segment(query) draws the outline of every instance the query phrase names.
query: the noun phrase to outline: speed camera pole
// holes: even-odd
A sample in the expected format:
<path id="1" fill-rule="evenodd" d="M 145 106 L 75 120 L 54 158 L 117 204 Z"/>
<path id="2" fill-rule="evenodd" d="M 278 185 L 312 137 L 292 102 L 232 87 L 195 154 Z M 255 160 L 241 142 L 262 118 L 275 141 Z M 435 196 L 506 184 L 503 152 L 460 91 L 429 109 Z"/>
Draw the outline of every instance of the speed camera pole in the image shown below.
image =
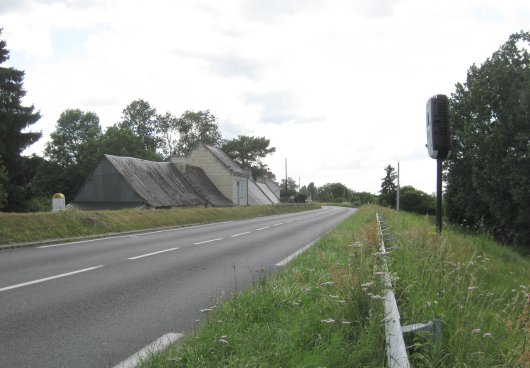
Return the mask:
<path id="1" fill-rule="evenodd" d="M 430 157 L 437 160 L 437 189 L 436 212 L 436 229 L 438 234 L 441 234 L 442 228 L 442 162 L 449 156 L 450 152 L 451 138 L 449 122 L 449 101 L 446 95 L 435 95 L 428 100 L 426 108 L 427 112 L 426 126 L 427 134 L 427 145 L 428 153 Z"/>
<path id="2" fill-rule="evenodd" d="M 442 159 L 438 158 L 437 161 L 437 188 L 436 211 L 436 225 L 437 233 L 441 235 L 442 229 L 442 163 Z"/>

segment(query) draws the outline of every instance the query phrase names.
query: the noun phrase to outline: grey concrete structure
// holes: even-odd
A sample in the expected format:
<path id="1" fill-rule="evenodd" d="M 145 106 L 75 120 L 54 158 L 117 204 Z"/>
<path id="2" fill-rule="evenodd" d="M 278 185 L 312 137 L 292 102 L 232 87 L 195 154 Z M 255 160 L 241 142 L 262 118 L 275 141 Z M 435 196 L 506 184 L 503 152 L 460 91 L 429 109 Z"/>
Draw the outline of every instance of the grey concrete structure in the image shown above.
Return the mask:
<path id="1" fill-rule="evenodd" d="M 177 169 L 174 165 L 168 162 L 156 162 L 127 157 L 121 157 L 109 155 L 105 155 L 100 161 L 94 171 L 87 179 L 73 201 L 76 205 L 83 209 L 152 208 L 167 208 L 179 206 L 206 206 L 208 202 L 201 195 Z"/>
<path id="2" fill-rule="evenodd" d="M 273 193 L 267 184 L 263 183 L 257 182 L 257 184 L 260 188 L 265 194 L 271 202 L 275 204 L 280 202 L 279 200 Z"/>
<path id="3" fill-rule="evenodd" d="M 177 166 L 182 164 L 195 166 L 201 168 L 207 176 L 219 190 L 219 191 L 236 205 L 248 205 L 248 191 L 249 173 L 241 168 L 224 153 L 219 148 L 204 144 L 200 144 L 184 159 L 180 157 L 171 159 Z"/>
<path id="4" fill-rule="evenodd" d="M 255 182 L 250 178 L 248 182 L 248 204 L 253 206 L 262 205 L 269 205 L 273 203 L 261 189 L 256 182 Z"/>

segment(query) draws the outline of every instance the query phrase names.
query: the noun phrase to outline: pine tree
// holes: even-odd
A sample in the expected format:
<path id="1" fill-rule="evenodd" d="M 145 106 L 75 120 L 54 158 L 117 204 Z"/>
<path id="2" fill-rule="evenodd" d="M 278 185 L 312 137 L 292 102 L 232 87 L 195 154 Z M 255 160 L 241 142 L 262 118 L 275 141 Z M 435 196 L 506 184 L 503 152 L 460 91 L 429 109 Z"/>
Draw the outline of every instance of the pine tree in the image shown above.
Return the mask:
<path id="1" fill-rule="evenodd" d="M 396 177 L 397 179 L 397 174 L 392 166 L 388 165 L 389 166 L 385 167 L 386 175 L 382 180 L 379 201 L 381 205 L 390 207 L 395 208 L 396 204 L 396 199 L 397 187 L 395 183 Z"/>
<path id="2" fill-rule="evenodd" d="M 41 132 L 24 132 L 25 129 L 40 119 L 40 113 L 34 111 L 34 106 L 25 107 L 21 105 L 21 100 L 27 92 L 23 89 L 24 72 L 13 68 L 0 66 L 0 154 L 8 178 L 7 189 L 7 210 L 23 210 L 23 202 L 26 195 L 27 176 L 22 172 L 23 163 L 21 157 L 22 151 L 41 138 Z M 6 48 L 6 42 L 0 39 L 0 65 L 9 59 L 9 52 Z"/>

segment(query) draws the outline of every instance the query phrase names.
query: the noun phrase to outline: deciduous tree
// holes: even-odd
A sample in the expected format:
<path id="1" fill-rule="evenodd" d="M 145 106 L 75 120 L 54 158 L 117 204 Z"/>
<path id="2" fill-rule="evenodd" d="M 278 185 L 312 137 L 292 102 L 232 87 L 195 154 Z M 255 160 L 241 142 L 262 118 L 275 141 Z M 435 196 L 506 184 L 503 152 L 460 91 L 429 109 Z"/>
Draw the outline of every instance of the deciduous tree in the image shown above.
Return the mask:
<path id="1" fill-rule="evenodd" d="M 187 155 L 197 144 L 202 143 L 212 145 L 218 145 L 220 142 L 222 137 L 218 125 L 216 117 L 207 110 L 205 111 L 187 111 L 182 114 L 178 121 L 178 128 L 180 136 L 178 147 L 179 155 Z"/>
<path id="2" fill-rule="evenodd" d="M 122 119 L 119 124 L 119 128 L 126 129 L 128 130 L 139 138 L 144 149 L 154 153 L 159 148 L 160 140 L 157 134 L 159 129 L 158 124 L 158 116 L 155 108 L 154 108 L 146 101 L 142 99 L 138 99 L 131 102 L 122 112 Z"/>
<path id="3" fill-rule="evenodd" d="M 480 66 L 472 65 L 468 71 L 465 84 L 458 83 L 451 99 L 453 141 L 451 158 L 446 162 L 447 176 L 447 206 L 449 219 L 454 222 L 487 229 L 503 242 L 530 245 L 530 143 L 529 139 L 530 125 L 530 55 L 528 51 L 530 40 L 530 32 L 520 32 L 510 36 L 507 42 Z"/>

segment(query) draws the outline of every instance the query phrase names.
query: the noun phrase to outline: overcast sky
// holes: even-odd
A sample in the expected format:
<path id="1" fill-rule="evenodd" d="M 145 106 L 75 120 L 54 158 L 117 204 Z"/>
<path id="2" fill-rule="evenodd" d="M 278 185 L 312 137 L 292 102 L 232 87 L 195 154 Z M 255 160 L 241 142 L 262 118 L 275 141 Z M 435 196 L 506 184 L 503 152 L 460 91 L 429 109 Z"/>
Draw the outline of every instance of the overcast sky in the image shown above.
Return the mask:
<path id="1" fill-rule="evenodd" d="M 96 112 L 104 129 L 118 122 L 126 105 L 138 98 L 146 100 L 161 113 L 168 111 L 179 117 L 185 110 L 210 110 L 218 119 L 223 136 L 230 139 L 242 135 L 265 136 L 278 151 L 265 160 L 279 179 L 285 177 L 284 160 L 288 160 L 288 175 L 304 185 L 340 182 L 357 191 L 378 192 L 387 164 L 401 167 L 401 185 L 411 185 L 431 194 L 436 188 L 436 162 L 427 156 L 425 126 L 425 102 L 434 94 L 452 94 L 456 82 L 464 82 L 468 68 L 474 63 L 481 64 L 513 33 L 528 29 L 530 24 L 530 2 L 526 0 L 453 0 L 437 1 L 415 0 L 136 0 L 0 0 L 0 25 L 11 56 L 7 64 L 25 71 L 26 105 L 34 104 L 43 116 L 31 129 L 43 132 L 43 138 L 26 152 L 41 154 L 61 112 L 71 107 Z"/>

